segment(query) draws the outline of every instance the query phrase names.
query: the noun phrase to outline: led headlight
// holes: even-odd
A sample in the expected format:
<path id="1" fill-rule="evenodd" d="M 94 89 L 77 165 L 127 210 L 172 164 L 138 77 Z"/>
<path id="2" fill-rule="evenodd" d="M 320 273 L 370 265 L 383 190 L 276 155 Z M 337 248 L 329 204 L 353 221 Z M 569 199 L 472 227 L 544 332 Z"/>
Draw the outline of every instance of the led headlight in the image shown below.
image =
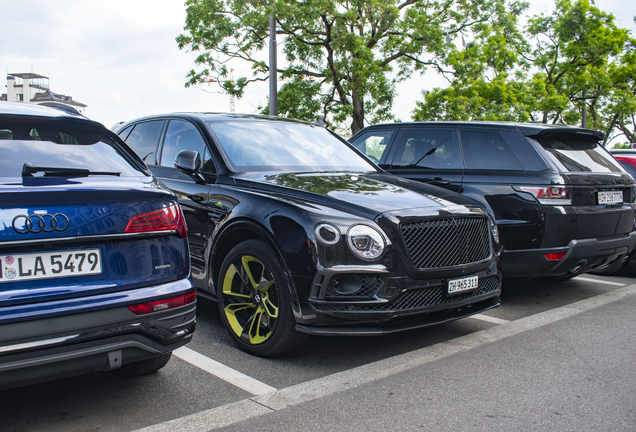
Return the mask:
<path id="1" fill-rule="evenodd" d="M 492 220 L 491 223 L 491 229 L 493 237 L 496 243 L 499 243 L 499 235 L 497 225 Z"/>
<path id="2" fill-rule="evenodd" d="M 347 242 L 351 251 L 358 257 L 364 260 L 370 261 L 378 258 L 383 254 L 385 246 L 385 242 L 382 235 L 376 230 L 366 225 L 354 225 L 349 230 L 347 234 Z"/>

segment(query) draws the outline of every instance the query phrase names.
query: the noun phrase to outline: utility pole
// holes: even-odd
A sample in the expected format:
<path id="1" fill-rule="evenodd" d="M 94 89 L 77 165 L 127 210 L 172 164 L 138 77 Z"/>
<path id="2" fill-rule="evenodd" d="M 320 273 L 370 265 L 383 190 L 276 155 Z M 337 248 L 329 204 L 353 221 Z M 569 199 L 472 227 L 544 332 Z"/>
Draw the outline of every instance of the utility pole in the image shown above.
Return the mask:
<path id="1" fill-rule="evenodd" d="M 270 34 L 269 57 L 269 114 L 272 116 L 277 116 L 277 55 L 276 32 L 276 23 L 274 15 L 270 13 Z"/>
<path id="2" fill-rule="evenodd" d="M 586 93 L 584 89 L 582 92 L 583 105 L 582 112 L 582 128 L 586 128 Z"/>

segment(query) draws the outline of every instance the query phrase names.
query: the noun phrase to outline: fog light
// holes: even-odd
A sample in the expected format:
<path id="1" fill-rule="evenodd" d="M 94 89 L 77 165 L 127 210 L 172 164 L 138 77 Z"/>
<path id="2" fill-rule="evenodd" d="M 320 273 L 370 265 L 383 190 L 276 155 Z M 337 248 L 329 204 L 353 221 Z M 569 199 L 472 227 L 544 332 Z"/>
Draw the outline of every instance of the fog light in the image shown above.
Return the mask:
<path id="1" fill-rule="evenodd" d="M 562 260 L 566 254 L 565 252 L 561 253 L 553 253 L 545 254 L 546 259 L 550 261 Z"/>
<path id="2" fill-rule="evenodd" d="M 333 284 L 334 289 L 338 294 L 345 295 L 351 295 L 359 291 L 362 287 L 362 282 L 358 277 L 354 276 L 347 275 L 345 276 L 340 276 L 334 279 Z"/>

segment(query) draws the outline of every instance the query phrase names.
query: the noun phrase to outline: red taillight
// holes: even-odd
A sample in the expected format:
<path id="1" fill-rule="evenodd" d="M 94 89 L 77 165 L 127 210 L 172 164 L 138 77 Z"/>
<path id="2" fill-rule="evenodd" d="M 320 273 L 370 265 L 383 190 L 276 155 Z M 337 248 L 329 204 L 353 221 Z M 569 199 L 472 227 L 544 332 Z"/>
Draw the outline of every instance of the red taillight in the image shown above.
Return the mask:
<path id="1" fill-rule="evenodd" d="M 523 186 L 519 186 L 518 189 L 533 194 L 538 201 L 542 204 L 555 205 L 571 205 L 571 198 L 567 187 L 563 186 L 535 187 Z"/>
<path id="2" fill-rule="evenodd" d="M 196 293 L 192 293 L 176 297 L 142 304 L 127 306 L 135 315 L 140 315 L 162 311 L 182 306 L 192 303 L 196 300 Z"/>
<path id="3" fill-rule="evenodd" d="M 137 233 L 161 231 L 176 231 L 180 238 L 187 238 L 187 229 L 184 217 L 180 208 L 178 205 L 173 205 L 163 209 L 135 216 L 129 222 L 125 231 L 127 233 Z"/>
<path id="4" fill-rule="evenodd" d="M 566 254 L 565 252 L 561 253 L 553 253 L 545 254 L 546 259 L 550 261 L 560 260 L 564 258 Z"/>

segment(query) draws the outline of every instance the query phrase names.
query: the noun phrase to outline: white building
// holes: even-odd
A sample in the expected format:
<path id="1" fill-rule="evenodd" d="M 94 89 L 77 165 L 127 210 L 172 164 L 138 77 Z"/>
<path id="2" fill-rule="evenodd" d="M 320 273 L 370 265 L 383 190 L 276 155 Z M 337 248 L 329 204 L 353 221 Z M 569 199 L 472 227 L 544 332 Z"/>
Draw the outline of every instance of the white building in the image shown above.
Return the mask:
<path id="1" fill-rule="evenodd" d="M 58 106 L 62 105 L 73 108 L 83 115 L 86 115 L 86 111 L 87 105 L 73 100 L 73 97 L 52 92 L 49 88 L 49 78 L 35 73 L 13 73 L 7 75 L 7 93 L 0 96 L 0 100 L 15 102 L 26 102 L 48 106 Z"/>

